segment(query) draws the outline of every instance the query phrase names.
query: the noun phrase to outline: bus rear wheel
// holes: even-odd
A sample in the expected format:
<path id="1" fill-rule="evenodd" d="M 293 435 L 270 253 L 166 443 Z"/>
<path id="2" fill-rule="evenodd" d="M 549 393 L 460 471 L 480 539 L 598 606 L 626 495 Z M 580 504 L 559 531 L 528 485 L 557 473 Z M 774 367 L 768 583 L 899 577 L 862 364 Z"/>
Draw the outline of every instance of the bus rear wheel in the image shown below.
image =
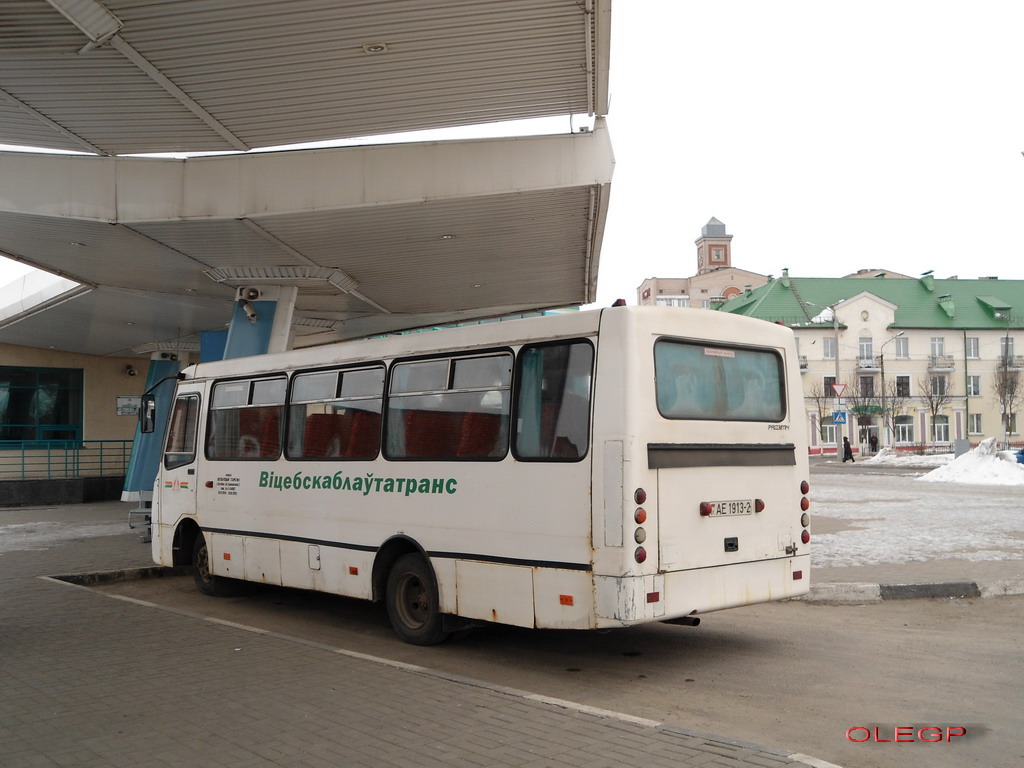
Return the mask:
<path id="1" fill-rule="evenodd" d="M 206 595 L 219 597 L 235 595 L 239 593 L 240 582 L 213 575 L 210 565 L 209 551 L 204 536 L 200 531 L 196 536 L 193 546 L 192 559 L 192 570 L 194 581 L 199 591 Z"/>
<path id="2" fill-rule="evenodd" d="M 432 645 L 446 640 L 449 633 L 444 631 L 442 617 L 439 611 L 438 590 L 433 572 L 427 561 L 420 554 L 410 553 L 399 558 L 389 572 L 386 593 L 386 603 L 389 620 L 396 634 L 407 642 L 418 645 Z"/>

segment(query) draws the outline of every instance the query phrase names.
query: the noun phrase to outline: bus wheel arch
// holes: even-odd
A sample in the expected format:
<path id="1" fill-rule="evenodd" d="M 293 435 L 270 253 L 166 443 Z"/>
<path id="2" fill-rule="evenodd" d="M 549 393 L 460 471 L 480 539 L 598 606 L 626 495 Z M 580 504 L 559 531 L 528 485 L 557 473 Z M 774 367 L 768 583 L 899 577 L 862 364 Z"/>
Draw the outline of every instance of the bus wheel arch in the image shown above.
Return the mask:
<path id="1" fill-rule="evenodd" d="M 199 525 L 191 518 L 186 518 L 179 524 L 174 533 L 172 553 L 174 566 L 187 566 L 192 564 L 193 555 L 196 537 L 201 535 Z"/>
<path id="2" fill-rule="evenodd" d="M 384 543 L 378 550 L 372 569 L 372 601 L 377 602 L 385 599 L 387 588 L 388 577 L 395 563 L 405 555 L 414 553 L 426 558 L 424 551 L 415 541 L 405 536 L 395 536 Z"/>

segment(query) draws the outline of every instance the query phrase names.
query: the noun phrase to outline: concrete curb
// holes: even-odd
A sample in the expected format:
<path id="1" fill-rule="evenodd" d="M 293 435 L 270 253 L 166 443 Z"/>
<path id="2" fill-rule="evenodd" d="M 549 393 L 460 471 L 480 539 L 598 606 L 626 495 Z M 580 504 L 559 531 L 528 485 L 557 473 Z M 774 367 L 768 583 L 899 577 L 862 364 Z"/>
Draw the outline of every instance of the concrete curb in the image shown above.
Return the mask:
<path id="1" fill-rule="evenodd" d="M 1024 594 L 1024 578 L 981 582 L 969 581 L 893 584 L 861 583 L 828 583 L 812 584 L 809 594 L 798 599 L 810 602 L 829 604 L 866 604 L 889 600 L 898 600 L 924 598 L 941 598 L 946 599 L 976 597 L 986 598 Z"/>

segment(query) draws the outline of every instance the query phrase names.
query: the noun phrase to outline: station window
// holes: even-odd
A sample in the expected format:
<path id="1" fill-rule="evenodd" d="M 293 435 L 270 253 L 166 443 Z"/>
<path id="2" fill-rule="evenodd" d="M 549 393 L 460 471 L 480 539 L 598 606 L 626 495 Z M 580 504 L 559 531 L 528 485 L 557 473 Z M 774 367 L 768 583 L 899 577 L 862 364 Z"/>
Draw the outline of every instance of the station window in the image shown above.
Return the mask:
<path id="1" fill-rule="evenodd" d="M 83 392 L 83 371 L 79 369 L 44 368 L 0 366 L 0 441 L 21 441 L 81 440 L 82 436 Z"/>

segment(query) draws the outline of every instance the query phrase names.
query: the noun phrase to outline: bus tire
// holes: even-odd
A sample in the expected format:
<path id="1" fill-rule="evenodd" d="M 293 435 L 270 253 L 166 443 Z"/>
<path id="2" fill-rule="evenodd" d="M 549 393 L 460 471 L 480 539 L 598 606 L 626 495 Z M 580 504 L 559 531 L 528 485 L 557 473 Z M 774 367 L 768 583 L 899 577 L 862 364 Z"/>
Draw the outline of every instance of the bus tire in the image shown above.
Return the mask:
<path id="1" fill-rule="evenodd" d="M 389 620 L 396 634 L 405 641 L 417 645 L 432 645 L 446 640 L 449 633 L 444 631 L 442 617 L 439 611 L 439 600 L 436 580 L 429 564 L 422 555 L 410 553 L 399 558 L 389 571 L 386 590 L 386 604 Z"/>
<path id="2" fill-rule="evenodd" d="M 209 553 L 204 535 L 199 531 L 194 540 L 192 556 L 192 572 L 195 583 L 200 592 L 206 595 L 219 597 L 235 595 L 240 592 L 240 581 L 229 579 L 213 575 L 210 568 Z"/>

